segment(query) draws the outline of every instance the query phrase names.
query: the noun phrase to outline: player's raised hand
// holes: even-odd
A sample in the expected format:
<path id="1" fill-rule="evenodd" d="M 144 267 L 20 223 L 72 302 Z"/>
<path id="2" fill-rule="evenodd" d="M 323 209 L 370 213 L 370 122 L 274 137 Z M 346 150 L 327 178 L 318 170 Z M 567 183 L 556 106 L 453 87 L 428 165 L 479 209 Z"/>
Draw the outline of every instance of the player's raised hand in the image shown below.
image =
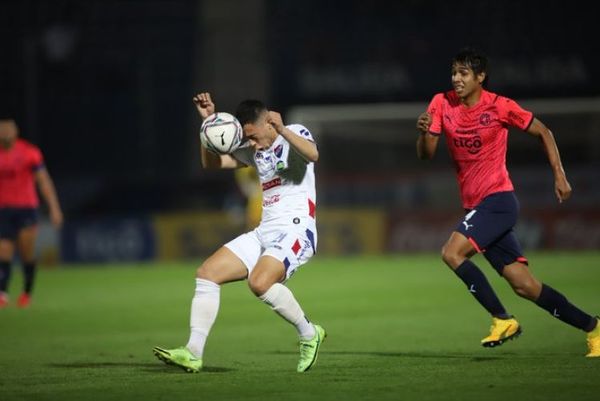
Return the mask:
<path id="1" fill-rule="evenodd" d="M 555 193 L 558 199 L 559 203 L 565 201 L 571 197 L 572 189 L 564 174 L 555 179 Z"/>
<path id="2" fill-rule="evenodd" d="M 200 93 L 193 97 L 193 101 L 196 107 L 198 112 L 203 120 L 215 112 L 215 105 L 212 101 L 210 94 L 211 93 L 206 92 Z"/>
<path id="3" fill-rule="evenodd" d="M 430 113 L 426 112 L 423 112 L 418 118 L 416 126 L 419 131 L 424 134 L 428 133 L 430 127 L 432 123 L 432 117 Z"/>
<path id="4" fill-rule="evenodd" d="M 267 122 L 279 133 L 281 133 L 285 127 L 281 116 L 280 113 L 273 111 L 269 111 L 267 119 Z"/>

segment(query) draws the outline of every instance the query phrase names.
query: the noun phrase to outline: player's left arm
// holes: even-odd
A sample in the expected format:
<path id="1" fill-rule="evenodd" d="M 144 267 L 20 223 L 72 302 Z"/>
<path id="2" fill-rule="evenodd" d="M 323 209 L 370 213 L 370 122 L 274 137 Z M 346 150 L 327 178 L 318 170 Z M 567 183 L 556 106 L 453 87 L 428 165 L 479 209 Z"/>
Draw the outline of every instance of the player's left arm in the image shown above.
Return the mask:
<path id="1" fill-rule="evenodd" d="M 299 136 L 285 126 L 279 113 L 273 111 L 269 111 L 268 121 L 278 133 L 280 135 L 284 137 L 294 150 L 296 150 L 307 162 L 316 162 L 319 157 L 319 153 L 315 143 L 305 138 Z"/>
<path id="2" fill-rule="evenodd" d="M 572 190 L 565 173 L 561 160 L 558 148 L 552 132 L 540 121 L 534 117 L 526 132 L 540 139 L 543 145 L 553 172 L 554 173 L 555 187 L 555 193 L 560 203 L 568 199 L 571 195 Z"/>
<path id="3" fill-rule="evenodd" d="M 35 177 L 41 194 L 48 206 L 51 221 L 54 226 L 58 228 L 62 226 L 63 222 L 63 215 L 53 181 L 46 168 L 42 166 L 35 173 Z"/>

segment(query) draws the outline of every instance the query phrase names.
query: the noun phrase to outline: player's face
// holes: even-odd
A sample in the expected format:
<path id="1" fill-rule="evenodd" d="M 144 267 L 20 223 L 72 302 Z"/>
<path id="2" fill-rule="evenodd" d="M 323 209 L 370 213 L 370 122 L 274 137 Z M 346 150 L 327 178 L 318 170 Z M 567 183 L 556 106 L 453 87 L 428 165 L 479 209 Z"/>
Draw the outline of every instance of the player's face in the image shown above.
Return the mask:
<path id="1" fill-rule="evenodd" d="M 18 134 L 18 130 L 16 124 L 11 120 L 2 120 L 0 123 L 0 145 L 6 148 L 10 147 L 14 142 Z"/>
<path id="2" fill-rule="evenodd" d="M 476 75 L 472 69 L 468 66 L 460 63 L 455 63 L 452 67 L 452 84 L 457 95 L 462 99 L 468 98 L 472 95 L 481 90 L 481 86 L 486 74 L 480 74 Z"/>
<path id="3" fill-rule="evenodd" d="M 268 111 L 263 111 L 255 123 L 246 123 L 243 128 L 245 138 L 256 151 L 269 148 L 273 143 L 277 135 L 276 131 L 268 121 Z"/>

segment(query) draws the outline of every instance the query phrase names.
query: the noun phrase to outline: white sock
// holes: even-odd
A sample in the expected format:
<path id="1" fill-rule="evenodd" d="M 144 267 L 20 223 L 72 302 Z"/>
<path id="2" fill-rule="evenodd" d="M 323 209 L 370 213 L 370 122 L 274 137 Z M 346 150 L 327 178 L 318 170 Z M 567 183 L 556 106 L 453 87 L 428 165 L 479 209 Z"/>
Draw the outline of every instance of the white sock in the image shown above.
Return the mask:
<path id="1" fill-rule="evenodd" d="M 306 340 L 312 339 L 316 333 L 314 327 L 306 317 L 299 304 L 289 289 L 278 282 L 270 287 L 268 291 L 259 297 L 262 301 L 269 305 L 272 309 L 286 320 L 295 326 L 301 339 Z"/>
<path id="2" fill-rule="evenodd" d="M 190 319 L 190 323 L 191 331 L 189 340 L 186 346 L 188 350 L 198 358 L 202 358 L 203 352 L 207 337 L 218 313 L 220 300 L 220 286 L 212 281 L 196 278 L 196 285 L 195 294 L 192 301 Z"/>

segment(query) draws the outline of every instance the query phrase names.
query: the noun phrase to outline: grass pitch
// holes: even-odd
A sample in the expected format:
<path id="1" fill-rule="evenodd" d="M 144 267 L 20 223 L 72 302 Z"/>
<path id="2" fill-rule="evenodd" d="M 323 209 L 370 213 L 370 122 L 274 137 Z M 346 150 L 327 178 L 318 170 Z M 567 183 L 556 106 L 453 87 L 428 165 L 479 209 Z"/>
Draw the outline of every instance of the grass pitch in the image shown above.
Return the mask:
<path id="1" fill-rule="evenodd" d="M 389 257 L 328 258 L 317 256 L 288 282 L 310 318 L 324 326 L 329 333 L 315 368 L 304 374 L 296 374 L 297 352 L 295 330 L 250 294 L 244 282 L 225 285 L 222 290 L 221 309 L 204 354 L 205 370 L 193 375 L 157 361 L 150 351 L 154 345 L 173 347 L 187 343 L 189 308 L 194 286 L 195 263 L 95 266 L 40 271 L 33 305 L 25 311 L 12 306 L 0 311 L 0 400 L 178 400 L 486 400 L 600 400 L 600 358 L 586 359 L 585 334 L 565 325 L 531 303 L 517 297 L 481 258 L 476 258 L 510 312 L 520 320 L 525 333 L 518 339 L 495 349 L 484 349 L 478 344 L 492 321 L 436 255 L 406 255 Z M 600 313 L 600 253 L 541 253 L 529 255 L 534 273 L 589 313 Z M 21 284 L 19 271 L 15 272 L 10 294 L 15 301 Z"/>

